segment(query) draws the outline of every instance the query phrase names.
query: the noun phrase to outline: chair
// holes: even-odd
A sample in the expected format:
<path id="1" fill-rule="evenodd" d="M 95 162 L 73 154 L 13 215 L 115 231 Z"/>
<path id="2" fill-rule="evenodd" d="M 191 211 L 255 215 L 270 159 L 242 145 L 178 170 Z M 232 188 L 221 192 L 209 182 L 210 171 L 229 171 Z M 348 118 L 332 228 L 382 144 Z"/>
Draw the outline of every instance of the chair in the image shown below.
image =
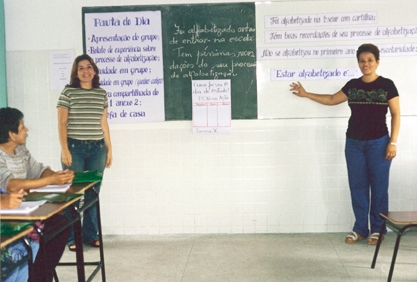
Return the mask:
<path id="1" fill-rule="evenodd" d="M 390 282 L 392 278 L 393 272 L 398 251 L 401 238 L 409 229 L 413 227 L 417 227 L 417 212 L 409 211 L 393 211 L 389 212 L 383 212 L 379 214 L 384 220 L 384 221 L 379 234 L 383 234 L 385 227 L 389 228 L 397 234 L 397 236 L 393 254 L 389 273 L 387 282 Z M 382 240 L 382 236 L 379 237 L 375 250 L 374 256 L 371 267 L 373 270 L 375 267 L 376 261 Z"/>

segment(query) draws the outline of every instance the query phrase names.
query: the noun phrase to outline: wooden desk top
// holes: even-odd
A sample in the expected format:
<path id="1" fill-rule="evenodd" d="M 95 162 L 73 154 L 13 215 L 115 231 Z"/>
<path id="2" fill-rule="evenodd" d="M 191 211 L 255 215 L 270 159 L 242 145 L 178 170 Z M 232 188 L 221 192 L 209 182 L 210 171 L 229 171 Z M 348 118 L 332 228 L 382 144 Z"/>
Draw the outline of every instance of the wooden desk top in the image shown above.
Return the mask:
<path id="1" fill-rule="evenodd" d="M 99 182 L 90 182 L 88 183 L 73 183 L 69 189 L 65 192 L 67 193 L 82 194 L 87 190 Z"/>
<path id="2" fill-rule="evenodd" d="M 41 220 L 45 220 L 61 211 L 65 208 L 78 201 L 82 195 L 86 190 L 90 188 L 98 182 L 93 182 L 91 183 L 76 183 L 72 185 L 67 191 L 67 193 L 81 194 L 80 196 L 66 202 L 60 203 L 46 203 L 34 211 L 27 214 L 6 214 L 0 215 L 0 220 L 26 220 L 30 221 Z"/>
<path id="3" fill-rule="evenodd" d="M 25 214 L 4 214 L 0 216 L 1 221 L 2 220 L 25 220 L 32 221 L 41 220 L 45 220 L 61 211 L 65 208 L 76 202 L 80 199 L 82 195 L 80 195 L 80 196 L 71 200 L 67 202 L 61 203 L 46 203 L 35 210 L 29 213 Z"/>
<path id="4" fill-rule="evenodd" d="M 388 212 L 384 212 L 379 214 L 385 219 L 393 223 L 394 224 L 400 225 L 417 224 L 417 211 L 392 211 Z"/>
<path id="5" fill-rule="evenodd" d="M 26 229 L 13 236 L 1 236 L 0 240 L 1 238 L 0 248 L 6 247 L 6 246 L 23 237 L 27 235 L 35 229 L 32 227 L 27 227 Z"/>

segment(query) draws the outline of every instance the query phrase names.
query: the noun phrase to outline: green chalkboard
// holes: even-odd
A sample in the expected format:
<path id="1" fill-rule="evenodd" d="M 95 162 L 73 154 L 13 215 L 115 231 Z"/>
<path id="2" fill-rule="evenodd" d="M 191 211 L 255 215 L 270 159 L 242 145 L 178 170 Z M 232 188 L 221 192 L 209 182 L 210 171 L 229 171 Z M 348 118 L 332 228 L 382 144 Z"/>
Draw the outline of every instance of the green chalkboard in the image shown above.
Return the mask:
<path id="1" fill-rule="evenodd" d="M 232 119 L 257 119 L 256 53 L 255 3 L 218 3 L 214 4 L 162 5 L 154 6 L 86 7 L 82 8 L 83 18 L 85 13 L 97 13 L 135 11 L 161 11 L 162 25 L 163 64 L 164 68 L 165 120 L 192 120 L 192 109 L 191 80 L 230 79 L 231 83 Z M 86 50 L 86 45 L 84 40 L 84 53 Z"/>

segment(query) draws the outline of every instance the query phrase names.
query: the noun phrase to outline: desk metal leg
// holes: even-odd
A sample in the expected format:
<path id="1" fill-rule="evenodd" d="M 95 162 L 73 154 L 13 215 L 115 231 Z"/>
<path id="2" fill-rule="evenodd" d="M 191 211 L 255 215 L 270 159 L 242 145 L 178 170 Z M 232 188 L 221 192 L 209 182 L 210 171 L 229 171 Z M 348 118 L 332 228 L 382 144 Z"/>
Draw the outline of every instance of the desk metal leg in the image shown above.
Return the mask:
<path id="1" fill-rule="evenodd" d="M 63 262 L 58 265 L 65 266 L 71 266 L 77 265 L 78 282 L 87 282 L 92 281 L 95 276 L 101 268 L 102 280 L 104 282 L 106 281 L 105 273 L 104 258 L 104 251 L 102 234 L 101 221 L 100 209 L 98 193 L 96 193 L 96 197 L 94 200 L 86 202 L 84 204 L 80 209 L 76 209 L 76 213 L 78 214 L 78 219 L 74 223 L 74 236 L 76 247 L 76 262 Z M 83 245 L 82 226 L 81 219 L 82 221 L 81 213 L 85 210 L 92 206 L 96 207 L 97 211 L 97 219 L 98 233 L 100 244 L 99 252 L 100 258 L 100 262 L 85 262 L 83 254 Z M 85 265 L 92 265 L 96 266 L 92 274 L 86 279 L 85 272 Z"/>
<path id="2" fill-rule="evenodd" d="M 397 237 L 393 253 L 393 255 L 389 272 L 388 280 L 386 281 L 390 282 L 391 281 L 394 269 L 396 258 L 398 251 L 398 249 L 400 242 L 402 234 L 403 233 L 399 233 L 397 236 Z"/>
<path id="3" fill-rule="evenodd" d="M 92 280 L 97 273 L 100 268 L 101 270 L 102 282 L 106 281 L 105 271 L 104 254 L 104 250 L 102 233 L 101 218 L 100 210 L 99 195 L 95 189 L 94 191 L 96 194 L 96 200 L 95 205 L 97 212 L 97 219 L 98 233 L 100 244 L 99 250 L 100 256 L 100 262 L 96 263 L 86 263 L 87 265 L 91 264 L 94 265 L 98 265 L 97 266 L 87 281 L 92 281 Z"/>
<path id="4" fill-rule="evenodd" d="M 74 219 L 70 221 L 72 226 L 73 226 L 74 234 L 74 239 L 76 247 L 76 262 L 74 263 L 67 263 L 61 262 L 57 265 L 74 265 L 77 267 L 77 271 L 78 281 L 81 282 L 85 282 L 85 273 L 84 264 L 83 245 L 82 236 L 81 217 L 77 206 L 72 206 L 71 210 L 70 211 L 71 215 L 67 215 Z"/>
<path id="5" fill-rule="evenodd" d="M 74 236 L 76 247 L 76 261 L 77 267 L 78 281 L 80 282 L 84 282 L 85 280 L 84 262 L 83 249 L 82 234 L 81 221 L 81 217 L 79 217 L 79 219 L 75 222 L 74 223 Z"/>
<path id="6" fill-rule="evenodd" d="M 386 222 L 385 219 L 381 227 L 380 232 L 380 236 L 378 237 L 378 241 L 376 246 L 374 255 L 373 260 L 371 266 L 372 269 L 376 268 L 375 267 L 376 262 L 382 240 L 383 235 L 382 235 L 386 227 Z"/>
<path id="7" fill-rule="evenodd" d="M 26 248 L 28 255 L 28 275 L 30 280 L 30 276 L 33 270 L 32 263 L 33 265 L 33 260 L 32 247 L 31 247 L 29 239 L 26 236 L 23 240 L 25 248 Z"/>
<path id="8" fill-rule="evenodd" d="M 46 236 L 43 229 L 36 225 L 34 227 L 36 231 L 39 235 L 39 249 L 35 260 L 35 264 L 40 264 L 41 262 L 45 265 L 49 265 L 48 258 L 46 251 L 46 245 L 48 241 L 46 240 Z M 38 282 L 35 280 L 38 280 L 40 276 L 41 277 L 46 278 L 48 269 L 46 267 L 42 267 L 31 265 L 28 282 Z"/>
<path id="9" fill-rule="evenodd" d="M 390 282 L 392 278 L 395 264 L 398 251 L 400 243 L 401 238 L 404 233 L 408 228 L 414 226 L 412 225 L 407 225 L 405 226 L 399 230 L 398 229 L 398 234 L 396 240 L 395 246 L 394 248 L 393 255 L 390 268 L 388 279 L 387 281 Z"/>
<path id="10" fill-rule="evenodd" d="M 100 255 L 101 267 L 102 281 L 104 282 L 106 281 L 105 272 L 104 254 L 104 250 L 102 233 L 101 218 L 100 208 L 99 197 L 97 193 L 97 203 L 96 201 L 97 215 L 98 226 L 100 245 Z"/>

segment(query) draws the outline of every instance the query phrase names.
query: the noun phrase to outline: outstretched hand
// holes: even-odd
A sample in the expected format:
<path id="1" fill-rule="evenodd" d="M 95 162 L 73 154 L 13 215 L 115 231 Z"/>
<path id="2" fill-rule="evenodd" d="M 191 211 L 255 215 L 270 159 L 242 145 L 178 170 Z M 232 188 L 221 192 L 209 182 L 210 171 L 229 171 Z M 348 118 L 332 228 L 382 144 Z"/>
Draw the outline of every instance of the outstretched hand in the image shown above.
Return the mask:
<path id="1" fill-rule="evenodd" d="M 300 82 L 294 82 L 290 84 L 290 89 L 293 94 L 298 96 L 301 97 L 306 97 L 307 95 L 307 93 L 304 88 Z"/>

